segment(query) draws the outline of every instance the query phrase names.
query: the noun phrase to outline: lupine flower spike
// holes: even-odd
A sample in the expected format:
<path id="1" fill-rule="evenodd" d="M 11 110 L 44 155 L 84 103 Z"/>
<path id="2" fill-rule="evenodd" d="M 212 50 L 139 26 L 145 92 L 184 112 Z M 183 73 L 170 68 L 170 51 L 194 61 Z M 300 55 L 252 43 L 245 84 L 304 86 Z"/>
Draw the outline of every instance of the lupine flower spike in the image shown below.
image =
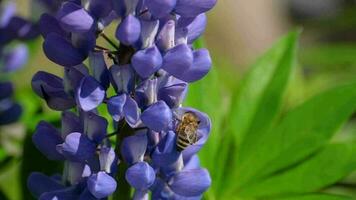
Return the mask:
<path id="1" fill-rule="evenodd" d="M 40 22 L 41 33 L 44 38 L 43 51 L 50 60 L 63 67 L 65 76 L 61 77 L 45 72 L 39 72 L 33 77 L 32 86 L 37 95 L 44 99 L 50 108 L 62 112 L 62 122 L 60 130 L 45 122 L 40 122 L 33 136 L 33 141 L 38 149 L 51 160 L 63 160 L 65 164 L 62 180 L 36 172 L 29 177 L 28 186 L 34 196 L 40 199 L 86 200 L 95 199 L 106 199 L 113 194 L 115 199 L 148 199 L 150 195 L 152 199 L 200 199 L 211 184 L 209 172 L 200 166 L 197 154 L 207 141 L 210 132 L 211 122 L 207 115 L 193 108 L 182 107 L 189 83 L 197 81 L 204 77 L 210 70 L 212 62 L 207 49 L 193 49 L 193 42 L 203 34 L 206 24 L 206 13 L 216 4 L 216 0 L 97 0 L 82 1 L 70 0 L 62 2 L 57 11 L 42 15 Z M 120 21 L 114 34 L 117 41 L 106 35 L 106 27 L 116 21 Z M 111 117 L 105 119 L 98 110 L 99 106 L 106 108 Z M 108 133 L 108 120 L 113 121 L 116 132 Z M 99 37 L 108 42 L 109 47 L 103 47 L 96 42 Z M 135 189 L 132 197 L 128 188 Z"/>

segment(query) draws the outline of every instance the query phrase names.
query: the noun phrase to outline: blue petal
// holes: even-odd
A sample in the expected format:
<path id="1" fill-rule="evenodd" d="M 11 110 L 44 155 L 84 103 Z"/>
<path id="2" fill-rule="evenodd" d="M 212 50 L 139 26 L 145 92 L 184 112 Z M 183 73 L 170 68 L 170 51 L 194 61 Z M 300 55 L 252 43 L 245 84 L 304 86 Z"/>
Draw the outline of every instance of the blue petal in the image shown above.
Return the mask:
<path id="1" fill-rule="evenodd" d="M 189 0 L 177 0 L 177 4 L 175 8 L 175 12 L 180 15 L 184 17 L 194 17 L 200 14 L 208 11 L 214 7 L 217 1 L 218 0 L 193 0 L 195 1 Z"/>
<path id="2" fill-rule="evenodd" d="M 65 111 L 62 113 L 61 122 L 61 132 L 62 138 L 64 138 L 69 134 L 75 132 L 83 132 L 83 127 L 79 118 L 75 113 L 69 111 Z"/>
<path id="3" fill-rule="evenodd" d="M 64 186 L 58 183 L 58 182 L 43 174 L 42 173 L 34 172 L 35 173 L 31 173 L 27 181 L 27 186 L 32 194 L 34 196 L 38 198 L 39 197 L 44 193 L 53 191 L 57 190 L 61 190 L 64 189 Z"/>
<path id="4" fill-rule="evenodd" d="M 142 50 L 136 52 L 132 58 L 132 65 L 136 72 L 143 78 L 147 78 L 152 75 L 161 68 L 161 66 L 163 61 L 162 56 L 157 47 L 156 46 L 152 46 L 152 47 Z"/>
<path id="5" fill-rule="evenodd" d="M 141 24 L 141 40 L 140 42 L 142 43 L 141 46 L 142 49 L 145 48 L 152 46 L 154 44 L 159 27 L 159 20 L 140 20 Z"/>
<path id="6" fill-rule="evenodd" d="M 102 147 L 100 150 L 99 158 L 100 164 L 100 168 L 101 170 L 106 172 L 107 173 L 112 174 L 116 172 L 118 159 L 113 148 L 109 147 Z"/>
<path id="7" fill-rule="evenodd" d="M 42 35 L 45 39 L 50 33 L 58 33 L 56 34 L 63 36 L 64 38 L 67 34 L 60 26 L 60 25 L 57 19 L 54 17 L 46 13 L 42 14 L 40 19 L 39 22 L 39 28 Z"/>
<path id="8" fill-rule="evenodd" d="M 80 85 L 81 81 L 84 77 L 89 75 L 89 72 L 87 68 L 84 64 L 80 64 L 72 67 L 65 67 L 64 77 L 63 80 L 63 84 L 66 92 L 72 95 L 73 97 L 75 93 Z"/>
<path id="9" fill-rule="evenodd" d="M 94 109 L 100 105 L 103 101 L 105 97 L 105 91 L 104 89 L 97 80 L 90 76 L 88 76 L 82 79 L 82 80 L 76 96 L 77 101 L 80 107 L 85 111 L 89 111 Z"/>
<path id="10" fill-rule="evenodd" d="M 179 107 L 182 103 L 186 95 L 188 88 L 188 84 L 182 81 L 179 81 L 179 80 L 172 77 L 171 79 L 173 79 L 172 83 L 170 83 L 160 88 L 158 92 L 158 99 L 161 100 L 165 101 L 168 106 L 172 108 L 174 108 Z"/>
<path id="11" fill-rule="evenodd" d="M 28 59 L 28 50 L 26 45 L 20 44 L 19 44 L 8 53 L 4 55 L 4 67 L 1 69 L 6 72 L 10 72 L 15 71 L 19 69 L 25 65 Z"/>
<path id="12" fill-rule="evenodd" d="M 84 115 L 84 132 L 88 137 L 90 139 L 94 141 L 99 144 L 105 137 L 106 136 L 108 123 L 106 119 L 105 118 L 98 115 L 93 112 L 86 112 L 82 115 Z"/>
<path id="13" fill-rule="evenodd" d="M 13 93 L 13 86 L 11 82 L 0 82 L 0 92 L 1 90 L 0 96 L 0 100 L 11 97 Z"/>
<path id="14" fill-rule="evenodd" d="M 70 200 L 77 199 L 79 196 L 78 190 L 74 187 L 71 187 L 60 190 L 57 190 L 45 193 L 40 196 L 39 200 Z"/>
<path id="15" fill-rule="evenodd" d="M 190 44 L 194 42 L 197 39 L 204 33 L 207 23 L 207 18 L 205 14 L 200 14 L 200 16 L 199 14 L 187 28 L 188 30 L 188 43 Z"/>
<path id="16" fill-rule="evenodd" d="M 113 1 L 109 0 L 91 0 L 89 3 L 89 7 L 88 9 L 90 13 L 96 17 L 96 19 L 103 18 L 109 15 L 110 13 L 113 9 Z"/>
<path id="17" fill-rule="evenodd" d="M 32 88 L 36 94 L 45 100 L 46 100 L 48 106 L 51 108 L 55 110 L 59 110 L 61 111 L 69 109 L 75 106 L 75 102 L 74 99 L 65 92 L 62 79 L 52 74 L 45 72 L 40 71 L 36 73 L 33 77 L 31 85 L 32 85 Z"/>
<path id="18" fill-rule="evenodd" d="M 93 175 L 89 177 L 87 182 L 88 188 L 92 195 L 99 199 L 107 197 L 113 193 L 116 190 L 117 184 L 114 178 L 104 172 L 97 172 L 99 173 Z"/>
<path id="19" fill-rule="evenodd" d="M 113 118 L 114 120 L 118 122 L 119 121 L 123 118 L 124 114 L 123 113 L 123 108 L 125 104 L 126 100 L 126 94 L 122 94 L 122 95 L 112 97 L 108 100 L 107 107 L 110 114 Z"/>
<path id="20" fill-rule="evenodd" d="M 43 44 L 43 48 L 44 52 L 49 59 L 54 62 L 62 66 L 73 66 L 81 64 L 85 59 L 87 55 L 86 55 L 78 49 L 73 46 L 69 41 L 56 33 L 51 33 L 47 35 Z"/>
<path id="21" fill-rule="evenodd" d="M 32 140 L 37 149 L 42 153 L 50 160 L 63 160 L 64 158 L 56 149 L 56 145 L 61 144 L 63 141 L 59 132 L 51 125 L 43 121 L 41 121 L 37 126 L 34 135 L 32 136 Z"/>
<path id="22" fill-rule="evenodd" d="M 178 0 L 150 0 L 145 2 L 149 10 L 154 17 L 158 18 L 162 18 L 168 16 L 172 11 L 176 4 L 176 1 Z"/>
<path id="23" fill-rule="evenodd" d="M 89 55 L 89 65 L 91 69 L 91 71 L 95 79 L 100 82 L 103 87 L 107 89 L 109 86 L 110 81 L 109 76 L 109 71 L 106 65 L 104 57 L 103 52 L 91 52 Z"/>
<path id="24" fill-rule="evenodd" d="M 175 46 L 175 22 L 172 20 L 170 20 L 166 22 L 159 33 L 157 37 L 156 45 L 163 51 L 170 49 Z"/>
<path id="25" fill-rule="evenodd" d="M 149 200 L 149 195 L 147 190 L 142 190 L 144 191 L 140 190 L 135 190 L 134 197 L 133 195 L 133 200 Z"/>
<path id="26" fill-rule="evenodd" d="M 123 20 L 118 27 L 116 31 L 116 37 L 121 43 L 129 46 L 132 45 L 138 41 L 140 36 L 141 31 L 141 27 L 140 22 L 137 18 L 132 15 L 128 15 L 127 17 L 123 19 Z"/>
<path id="27" fill-rule="evenodd" d="M 188 197 L 197 196 L 201 195 L 202 194 L 210 187 L 211 183 L 211 179 L 209 173 L 206 169 L 193 169 L 191 170 L 183 171 L 179 172 L 174 176 L 172 178 L 169 182 L 170 187 L 176 194 Z"/>
<path id="28" fill-rule="evenodd" d="M 164 57 L 164 60 L 162 68 L 170 74 L 176 77 L 180 77 L 192 66 L 193 62 L 193 53 L 189 46 L 185 44 L 180 44 L 170 49 Z"/>
<path id="29" fill-rule="evenodd" d="M 155 172 L 151 166 L 148 163 L 144 162 L 139 162 L 129 168 L 128 169 L 125 176 L 128 183 L 133 187 L 138 190 L 145 190 L 149 188 L 154 182 L 155 178 Z"/>
<path id="30" fill-rule="evenodd" d="M 121 152 L 122 156 L 127 163 L 131 165 L 137 162 L 143 161 L 143 158 L 146 151 L 147 145 L 147 134 L 143 131 L 144 132 L 137 133 L 134 135 L 125 138 L 122 143 L 121 148 Z"/>
<path id="31" fill-rule="evenodd" d="M 89 166 L 87 164 L 78 162 L 71 162 L 67 161 L 66 170 L 66 181 L 68 181 L 71 185 L 75 185 L 82 181 L 84 177 L 87 177 L 91 175 L 91 170 Z"/>
<path id="32" fill-rule="evenodd" d="M 16 4 L 13 2 L 8 2 L 0 8 L 1 13 L 0 16 L 0 28 L 6 27 L 10 21 L 10 20 L 16 13 Z"/>
<path id="33" fill-rule="evenodd" d="M 132 97 L 128 95 L 126 98 L 126 100 L 125 104 L 123 108 L 124 115 L 127 123 L 132 127 L 135 127 L 139 120 L 139 108 L 136 102 Z"/>
<path id="34" fill-rule="evenodd" d="M 17 121 L 18 121 L 21 116 L 22 112 L 22 108 L 19 104 L 11 102 L 7 105 L 6 104 L 7 108 L 4 110 L 0 110 L 0 125 L 4 125 L 13 123 Z"/>
<path id="35" fill-rule="evenodd" d="M 210 70 L 212 65 L 212 61 L 210 57 L 209 51 L 206 49 L 202 49 L 194 51 L 194 58 L 193 65 L 181 76 L 177 78 L 179 78 L 184 81 L 189 82 L 193 82 L 202 79 Z"/>
<path id="36" fill-rule="evenodd" d="M 144 124 L 149 128 L 153 130 L 158 132 L 164 130 L 169 126 L 172 121 L 172 113 L 170 109 L 166 103 L 162 101 L 158 101 L 157 103 L 153 104 L 148 108 L 141 114 L 141 119 Z"/>
<path id="37" fill-rule="evenodd" d="M 62 8 L 59 11 L 57 15 L 57 19 L 60 21 L 61 25 L 64 29 L 68 31 L 81 33 L 86 32 L 90 30 L 94 23 L 94 19 L 85 11 L 85 9 L 80 6 L 76 4 L 71 2 L 66 2 L 68 3 L 63 4 Z"/>
<path id="38" fill-rule="evenodd" d="M 111 81 L 117 93 L 121 94 L 122 93 L 129 93 L 133 88 L 135 83 L 134 82 L 134 72 L 131 66 L 129 65 L 120 65 L 122 66 L 116 65 L 114 65 L 110 67 Z"/>
<path id="39" fill-rule="evenodd" d="M 70 134 L 65 138 L 65 142 L 63 144 L 57 145 L 57 150 L 58 150 L 68 159 L 73 161 L 84 162 L 89 159 L 93 157 L 95 154 L 96 148 L 95 144 L 91 141 L 84 135 L 80 133 L 76 132 Z"/>

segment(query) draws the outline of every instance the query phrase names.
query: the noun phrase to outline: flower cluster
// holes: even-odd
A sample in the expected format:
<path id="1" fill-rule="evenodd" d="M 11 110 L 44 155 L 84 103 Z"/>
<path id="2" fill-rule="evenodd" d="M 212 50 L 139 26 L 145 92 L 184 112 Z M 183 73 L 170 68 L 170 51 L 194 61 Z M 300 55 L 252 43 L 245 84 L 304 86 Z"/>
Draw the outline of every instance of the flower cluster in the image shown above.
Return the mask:
<path id="1" fill-rule="evenodd" d="M 33 23 L 27 20 L 16 15 L 16 8 L 14 3 L 8 2 L 10 3 L 1 3 L 0 6 L 0 80 L 0 125 L 8 124 L 17 121 L 21 114 L 22 109 L 19 104 L 15 103 L 12 99 L 13 93 L 14 92 L 12 82 L 6 81 L 6 75 L 11 72 L 18 70 L 20 68 L 26 63 L 28 55 L 28 50 L 26 45 L 20 43 L 16 44 L 13 44 L 20 40 L 20 41 L 27 40 L 35 38 L 38 34 L 36 27 Z"/>
<path id="2" fill-rule="evenodd" d="M 80 1 L 70 0 L 62 3 L 58 11 L 53 14 L 42 14 L 40 21 L 40 30 L 44 38 L 43 49 L 49 59 L 64 68 L 64 78 L 45 72 L 39 72 L 33 77 L 32 86 L 37 95 L 44 99 L 50 108 L 62 112 L 62 127 L 60 132 L 46 122 L 39 123 L 32 139 L 38 149 L 51 160 L 65 160 L 64 174 L 60 180 L 57 176 L 49 177 L 40 173 L 34 173 L 29 177 L 28 185 L 34 196 L 43 199 L 104 199 L 115 192 L 115 196 L 126 196 L 122 193 L 130 195 L 130 191 L 125 191 L 125 184 L 135 189 L 133 199 L 147 199 L 150 191 L 153 199 L 200 199 L 203 193 L 209 188 L 211 181 L 208 171 L 200 167 L 197 153 L 208 139 L 211 123 L 207 115 L 195 109 L 182 106 L 188 87 L 188 83 L 202 79 L 209 71 L 212 64 L 208 49 L 194 49 L 191 44 L 204 33 L 206 22 L 206 12 L 215 5 L 216 0 L 99 0 Z M 120 20 L 115 33 L 119 46 L 104 33 L 105 27 Z M 114 50 L 98 45 L 97 39 L 101 37 L 111 45 Z M 114 120 L 116 131 L 107 134 L 108 120 Z M 102 108 L 106 109 L 111 117 L 107 119 L 100 115 Z M 87 60 L 87 64 L 82 63 Z"/>

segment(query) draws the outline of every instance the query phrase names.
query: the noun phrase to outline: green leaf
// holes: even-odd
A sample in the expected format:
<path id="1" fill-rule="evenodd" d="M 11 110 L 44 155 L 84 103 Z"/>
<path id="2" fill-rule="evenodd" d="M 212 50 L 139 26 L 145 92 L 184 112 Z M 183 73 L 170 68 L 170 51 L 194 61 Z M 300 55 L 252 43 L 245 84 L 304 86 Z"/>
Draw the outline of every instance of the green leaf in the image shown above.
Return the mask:
<path id="1" fill-rule="evenodd" d="M 297 43 L 299 32 L 293 32 L 282 39 L 253 65 L 243 82 L 240 90 L 235 101 L 233 103 L 231 114 L 231 122 L 230 124 L 231 130 L 237 137 L 237 144 L 247 140 L 251 140 L 254 135 L 255 129 L 263 129 L 269 126 L 277 114 L 279 110 L 283 94 L 288 83 L 292 68 L 295 64 Z"/>
<path id="2" fill-rule="evenodd" d="M 309 194 L 307 195 L 303 195 L 291 197 L 279 198 L 273 198 L 273 200 L 350 200 L 353 198 L 342 196 L 333 195 L 323 194 Z"/>
<path id="3" fill-rule="evenodd" d="M 263 177 L 294 164 L 310 155 L 327 143 L 330 139 L 351 115 L 354 111 L 356 106 L 356 83 L 352 83 L 329 90 L 313 98 L 292 110 L 287 114 L 277 126 L 269 131 L 262 132 L 250 146 L 245 145 L 243 149 L 239 153 L 244 155 L 245 159 L 241 160 L 237 169 L 239 173 L 238 175 L 239 185 L 240 186 L 252 181 L 259 181 L 258 178 Z"/>
<path id="4" fill-rule="evenodd" d="M 292 32 L 278 42 L 254 64 L 243 81 L 240 89 L 232 102 L 233 104 L 230 111 L 229 120 L 227 124 L 227 134 L 232 134 L 235 136 L 233 145 L 239 148 L 242 143 L 245 145 L 251 145 L 261 132 L 270 127 L 279 112 L 283 95 L 290 78 L 292 69 L 295 64 L 297 44 L 299 32 Z M 237 161 L 229 161 L 233 164 L 227 164 L 230 168 L 225 171 L 236 171 L 236 167 L 241 163 L 238 157 Z M 233 175 L 232 176 L 220 178 L 221 179 L 227 179 L 232 178 L 228 182 L 231 186 L 235 186 L 236 182 L 233 178 L 237 177 Z M 239 157 L 247 156 L 247 154 L 244 155 L 238 152 Z M 236 155 L 232 158 L 235 159 Z M 223 153 L 224 155 L 228 153 Z"/>
<path id="5" fill-rule="evenodd" d="M 356 143 L 351 143 L 349 144 L 329 144 L 314 156 L 307 159 L 302 163 L 296 166 L 277 173 L 269 178 L 259 181 L 254 184 L 250 184 L 238 191 L 241 196 L 254 197 L 263 197 L 267 196 L 269 197 L 281 195 L 300 194 L 317 191 L 336 182 L 356 169 Z"/>

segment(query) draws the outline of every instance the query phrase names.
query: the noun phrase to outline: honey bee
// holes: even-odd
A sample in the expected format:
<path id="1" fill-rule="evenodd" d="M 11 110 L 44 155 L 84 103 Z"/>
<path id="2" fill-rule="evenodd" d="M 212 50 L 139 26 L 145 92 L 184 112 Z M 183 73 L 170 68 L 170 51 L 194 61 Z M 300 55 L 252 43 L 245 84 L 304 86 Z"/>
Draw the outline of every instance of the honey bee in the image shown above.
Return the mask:
<path id="1" fill-rule="evenodd" d="M 193 145 L 198 140 L 197 133 L 200 121 L 199 119 L 194 113 L 190 112 L 185 112 L 179 122 L 179 123 L 176 129 L 177 137 L 176 143 L 177 149 L 178 151 L 182 151 L 190 145 Z"/>

